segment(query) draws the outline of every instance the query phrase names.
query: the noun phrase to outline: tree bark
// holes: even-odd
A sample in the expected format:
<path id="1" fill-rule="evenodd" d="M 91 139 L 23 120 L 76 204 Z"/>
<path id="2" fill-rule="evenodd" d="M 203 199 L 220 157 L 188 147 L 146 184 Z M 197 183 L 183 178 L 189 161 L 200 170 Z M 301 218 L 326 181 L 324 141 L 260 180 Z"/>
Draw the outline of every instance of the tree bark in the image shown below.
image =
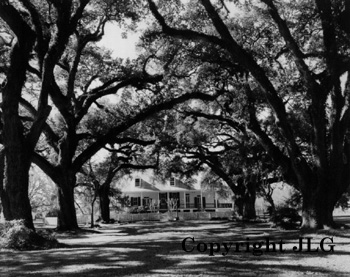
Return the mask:
<path id="1" fill-rule="evenodd" d="M 268 209 L 269 215 L 271 216 L 275 215 L 276 211 L 276 207 L 274 201 L 272 197 L 272 195 L 268 194 L 266 196 L 265 194 L 265 199 L 270 205 L 270 207 Z"/>
<path id="2" fill-rule="evenodd" d="M 99 197 L 101 217 L 103 222 L 108 223 L 110 222 L 110 210 L 109 206 L 110 202 L 109 197 L 109 192 L 110 186 L 106 184 L 103 184 L 99 190 Z"/>
<path id="3" fill-rule="evenodd" d="M 255 206 L 256 196 L 255 185 L 249 182 L 247 185 L 246 190 L 244 197 L 243 215 L 243 219 L 247 220 L 251 220 L 256 218 L 256 211 Z"/>
<path id="4" fill-rule="evenodd" d="M 93 228 L 95 226 L 94 221 L 94 206 L 96 198 L 95 196 L 91 204 L 91 216 L 90 220 L 91 218 L 90 228 Z"/>
<path id="5" fill-rule="evenodd" d="M 234 192 L 236 196 L 235 202 L 234 204 L 237 212 L 239 216 L 241 216 L 243 220 L 251 220 L 256 218 L 256 211 L 255 207 L 256 195 L 256 183 L 253 181 L 244 181 L 244 179 L 243 178 L 239 178 L 237 182 L 237 186 L 234 187 Z"/>
<path id="6" fill-rule="evenodd" d="M 79 229 L 77 221 L 75 206 L 74 201 L 74 185 L 73 181 L 65 180 L 64 179 L 58 184 L 58 196 L 59 208 L 60 208 L 58 216 L 58 220 L 57 229 L 61 231 L 66 231 Z M 76 178 L 69 178 L 74 180 Z"/>
<path id="7" fill-rule="evenodd" d="M 254 197 L 249 197 L 245 196 L 243 197 L 238 197 L 236 198 L 234 203 L 235 209 L 238 215 L 242 217 L 243 220 L 251 220 L 256 218 L 256 214 L 255 203 L 256 198 Z"/>
<path id="8" fill-rule="evenodd" d="M 333 212 L 336 202 L 336 196 L 332 193 L 326 193 L 322 190 L 318 190 L 313 192 L 311 191 L 307 193 L 302 193 L 303 197 L 302 212 L 302 222 L 301 229 L 328 229 L 337 227 L 334 221 L 333 216 Z"/>
<path id="9" fill-rule="evenodd" d="M 59 209 L 57 227 L 58 230 L 63 231 L 75 230 L 78 229 L 78 226 L 76 214 L 74 196 L 74 190 L 76 182 L 75 172 L 69 170 L 69 164 L 61 161 L 60 166 L 54 166 L 48 162 L 48 161 L 37 154 L 33 154 L 33 162 L 43 170 L 51 179 L 56 185 L 58 190 L 58 201 Z"/>
<path id="10" fill-rule="evenodd" d="M 236 195 L 235 197 L 234 204 L 234 208 L 237 215 L 243 218 L 244 202 L 242 197 Z"/>
<path id="11" fill-rule="evenodd" d="M 1 190 L 1 195 L 6 220 L 23 219 L 26 227 L 34 230 L 30 203 L 28 195 L 29 178 L 28 176 L 31 160 L 31 154 L 36 142 L 29 146 L 24 133 L 24 129 L 19 114 L 19 103 L 26 78 L 26 70 L 35 39 L 35 37 L 32 31 L 12 5 L 6 4 L 1 7 L 0 16 L 10 27 L 16 36 L 16 42 L 12 48 L 10 59 L 10 65 L 7 76 L 7 82 L 2 90 L 3 134 L 3 139 L 5 162 L 3 184 Z"/>
<path id="12" fill-rule="evenodd" d="M 29 167 L 25 164 L 21 164 L 17 162 L 18 160 L 17 158 L 21 156 L 17 153 L 11 153 L 6 156 L 8 161 L 5 166 L 5 182 L 2 194 L 2 200 L 5 205 L 3 206 L 4 210 L 4 215 L 6 220 L 12 220 L 19 219 L 24 220 L 24 225 L 29 228 L 34 230 L 33 220 L 31 211 L 31 207 L 28 195 L 28 191 L 29 179 L 28 175 Z"/>

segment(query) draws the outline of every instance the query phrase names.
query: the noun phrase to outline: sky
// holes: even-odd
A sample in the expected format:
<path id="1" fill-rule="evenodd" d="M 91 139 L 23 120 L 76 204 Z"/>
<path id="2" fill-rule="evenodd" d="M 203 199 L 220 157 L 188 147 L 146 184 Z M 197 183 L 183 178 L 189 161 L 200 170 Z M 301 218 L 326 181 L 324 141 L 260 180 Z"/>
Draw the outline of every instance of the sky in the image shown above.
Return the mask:
<path id="1" fill-rule="evenodd" d="M 115 58 L 117 57 L 126 59 L 127 58 L 133 59 L 137 57 L 136 45 L 139 39 L 140 34 L 138 33 L 128 32 L 127 38 L 123 38 L 123 30 L 116 24 L 108 23 L 105 27 L 105 34 L 101 40 L 98 44 L 98 46 L 102 46 L 113 51 L 112 57 Z"/>

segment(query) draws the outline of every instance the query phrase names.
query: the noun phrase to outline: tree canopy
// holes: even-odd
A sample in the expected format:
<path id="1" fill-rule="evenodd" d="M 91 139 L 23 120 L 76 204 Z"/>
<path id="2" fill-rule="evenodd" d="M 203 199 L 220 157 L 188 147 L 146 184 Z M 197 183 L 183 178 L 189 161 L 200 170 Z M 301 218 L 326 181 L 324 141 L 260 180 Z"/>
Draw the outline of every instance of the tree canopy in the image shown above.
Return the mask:
<path id="1" fill-rule="evenodd" d="M 76 182 L 76 175 L 85 163 L 102 148 L 109 144 L 140 141 L 142 134 L 129 132 L 129 129 L 159 111 L 169 109 L 191 98 L 198 98 L 210 100 L 217 98 L 218 91 L 190 90 L 174 86 L 175 80 L 171 77 L 166 77 L 166 68 L 171 58 L 166 59 L 159 63 L 153 71 L 149 72 L 149 65 L 153 60 L 152 55 L 147 51 L 131 62 L 112 58 L 109 52 L 95 44 L 104 36 L 104 27 L 107 22 L 115 22 L 122 25 L 127 24 L 130 18 L 133 24 L 143 16 L 143 3 L 136 1 L 82 1 L 49 1 L 42 5 L 40 1 L 2 1 L 0 15 L 4 27 L 14 38 L 14 44 L 8 51 L 8 62 L 3 71 L 7 79 L 2 92 L 3 96 L 2 107 L 4 127 L 2 137 L 5 159 L 4 184 L 0 187 L 5 216 L 8 220 L 23 217 L 28 227 L 33 228 L 28 193 L 28 171 L 32 161 L 42 169 L 58 186 L 58 200 L 60 208 L 58 227 L 62 229 L 77 229 L 74 202 L 74 189 Z M 119 99 L 114 108 L 105 107 L 101 99 L 109 95 L 117 95 Z M 96 112 L 96 119 L 101 120 L 100 124 L 91 124 L 89 128 L 87 117 Z M 198 84 L 190 82 L 184 77 L 178 76 L 194 88 Z M 133 28 L 132 24 L 126 27 Z"/>
<path id="2" fill-rule="evenodd" d="M 251 1 L 213 1 L 207 0 L 183 2 L 174 1 L 168 2 L 147 0 L 157 25 L 153 26 L 153 34 L 162 34 L 171 41 L 175 40 L 189 46 L 187 61 L 195 59 L 224 70 L 231 79 L 229 94 L 236 98 L 238 93 L 248 118 L 243 123 L 238 116 L 221 114 L 220 116 L 244 125 L 255 136 L 274 162 L 282 169 L 284 179 L 301 191 L 303 198 L 303 228 L 321 228 L 334 225 L 332 214 L 335 204 L 349 185 L 349 114 L 349 28 L 345 21 L 345 17 L 350 11 L 348 1 L 311 0 L 307 1 L 288 1 L 276 2 L 271 0 Z M 184 12 L 172 16 L 169 7 L 173 10 L 177 8 Z M 228 96 L 227 106 L 235 111 L 235 107 Z M 271 118 L 268 125 L 264 125 L 266 116 Z M 243 12 L 240 16 L 232 7 Z M 215 76 L 227 80 L 227 76 Z"/>
<path id="3" fill-rule="evenodd" d="M 2 123 L 0 163 L 1 173 L 0 193 L 6 219 L 24 219 L 27 226 L 33 229 L 30 201 L 28 196 L 29 170 L 33 161 L 57 184 L 60 210 L 58 224 L 61 229 L 77 229 L 74 201 L 74 190 L 77 174 L 92 157 L 107 145 L 123 144 L 148 145 L 162 134 L 147 127 L 146 119 L 162 111 L 169 110 L 190 99 L 202 100 L 204 104 L 193 100 L 183 112 L 215 132 L 206 134 L 204 130 L 187 132 L 185 123 L 165 140 L 171 143 L 171 135 L 188 148 L 200 163 L 212 163 L 226 170 L 227 182 L 240 172 L 246 170 L 246 179 L 253 178 L 257 169 L 279 168 L 284 180 L 300 191 L 303 199 L 303 228 L 335 227 L 332 215 L 335 205 L 349 186 L 350 174 L 349 46 L 350 28 L 347 19 L 350 14 L 350 2 L 325 0 L 287 1 L 260 0 L 140 1 L 81 0 L 49 1 L 1 0 L 0 5 L 0 73 L 2 99 L 1 108 Z M 131 60 L 113 59 L 111 52 L 96 44 L 104 35 L 105 24 L 112 22 L 133 31 L 140 20 L 145 20 L 149 25 L 140 38 L 138 58 Z M 202 144 L 203 140 L 225 151 L 212 154 L 214 147 Z M 241 159 L 243 155 L 256 155 L 253 163 Z M 110 95 L 115 95 L 113 106 L 107 104 Z M 237 168 L 237 163 L 243 163 L 242 168 Z"/>

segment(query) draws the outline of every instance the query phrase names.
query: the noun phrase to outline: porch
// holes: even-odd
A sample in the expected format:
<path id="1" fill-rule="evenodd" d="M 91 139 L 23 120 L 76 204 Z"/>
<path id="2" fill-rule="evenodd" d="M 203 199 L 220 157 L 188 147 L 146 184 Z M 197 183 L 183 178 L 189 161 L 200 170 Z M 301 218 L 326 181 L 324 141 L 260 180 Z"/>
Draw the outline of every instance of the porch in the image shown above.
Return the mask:
<path id="1" fill-rule="evenodd" d="M 130 198 L 130 207 L 137 207 L 144 212 L 151 212 L 158 211 L 162 213 L 169 211 L 189 212 L 198 211 L 209 211 L 232 210 L 232 203 L 228 203 L 226 202 L 222 203 L 214 191 L 212 192 L 205 192 L 198 190 L 188 190 L 184 191 L 169 191 L 155 192 L 145 191 L 131 192 L 127 194 Z"/>

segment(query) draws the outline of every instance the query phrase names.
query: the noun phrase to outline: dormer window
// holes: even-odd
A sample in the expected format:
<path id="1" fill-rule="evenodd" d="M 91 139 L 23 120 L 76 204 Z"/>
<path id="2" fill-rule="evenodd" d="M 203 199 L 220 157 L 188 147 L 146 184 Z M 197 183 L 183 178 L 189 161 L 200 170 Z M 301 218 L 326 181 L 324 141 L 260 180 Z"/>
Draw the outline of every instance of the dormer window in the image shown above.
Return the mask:
<path id="1" fill-rule="evenodd" d="M 170 180 L 170 186 L 175 186 L 175 178 L 171 177 Z"/>
<path id="2" fill-rule="evenodd" d="M 141 185 L 141 179 L 140 178 L 136 178 L 135 181 L 135 187 L 140 187 Z"/>

